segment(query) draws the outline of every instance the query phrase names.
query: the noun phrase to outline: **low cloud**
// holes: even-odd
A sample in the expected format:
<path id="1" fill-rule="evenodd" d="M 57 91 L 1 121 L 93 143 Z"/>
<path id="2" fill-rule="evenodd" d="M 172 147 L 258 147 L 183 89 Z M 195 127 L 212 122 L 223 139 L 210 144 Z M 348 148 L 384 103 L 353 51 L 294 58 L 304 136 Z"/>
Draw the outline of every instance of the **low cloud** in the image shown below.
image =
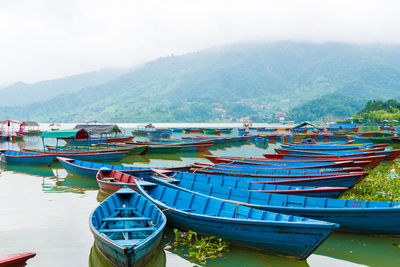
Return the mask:
<path id="1" fill-rule="evenodd" d="M 308 1 L 256 1 L 210 0 L 196 1 L 192 0 L 172 1 L 159 0 L 135 1 L 70 0 L 58 1 L 45 0 L 31 1 L 0 1 L 0 85 L 20 81 L 31 82 L 106 68 L 124 68 L 163 56 L 191 52 L 214 46 L 245 41 L 271 41 L 284 40 L 318 42 L 383 43 L 400 43 L 400 23 L 399 16 L 400 4 L 396 1 L 346 1 L 342 0 Z"/>

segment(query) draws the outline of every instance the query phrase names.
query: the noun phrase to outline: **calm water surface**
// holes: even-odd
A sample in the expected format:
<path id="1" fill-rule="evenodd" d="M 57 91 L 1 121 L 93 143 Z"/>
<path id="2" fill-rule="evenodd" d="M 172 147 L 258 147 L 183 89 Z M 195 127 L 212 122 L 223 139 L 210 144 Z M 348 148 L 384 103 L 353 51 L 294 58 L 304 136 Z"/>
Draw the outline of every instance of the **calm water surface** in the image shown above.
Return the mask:
<path id="1" fill-rule="evenodd" d="M 53 163 L 52 167 L 37 167 L 0 165 L 0 255 L 5 254 L 26 251 L 36 252 L 37 256 L 29 262 L 28 266 L 111 266 L 93 247 L 93 238 L 88 226 L 89 213 L 107 196 L 97 190 L 97 181 L 82 177 L 69 175 L 59 164 Z M 208 266 L 222 267 L 247 266 L 400 266 L 400 238 L 394 237 L 381 237 L 340 233 L 334 233 L 305 261 L 299 261 L 233 247 L 224 257 L 209 262 Z M 207 162 L 203 154 L 179 154 L 173 155 L 130 156 L 115 164 L 142 166 L 176 166 L 188 164 L 198 161 Z M 232 147 L 210 151 L 205 154 L 261 157 L 263 153 L 271 152 L 279 145 L 273 144 L 259 147 L 244 143 Z M 147 266 L 193 266 L 193 264 L 184 259 L 183 255 L 178 255 L 173 252 L 161 249 L 156 257 Z M 41 147 L 41 139 L 37 137 L 27 137 L 24 142 L 14 143 L 7 142 L 1 143 L 1 148 L 14 149 L 19 149 L 23 147 Z M 172 239 L 171 229 L 167 229 L 164 234 L 163 244 L 168 243 Z M 48 140 L 47 144 L 53 144 L 55 140 Z M 175 138 L 184 134 L 174 134 Z"/>

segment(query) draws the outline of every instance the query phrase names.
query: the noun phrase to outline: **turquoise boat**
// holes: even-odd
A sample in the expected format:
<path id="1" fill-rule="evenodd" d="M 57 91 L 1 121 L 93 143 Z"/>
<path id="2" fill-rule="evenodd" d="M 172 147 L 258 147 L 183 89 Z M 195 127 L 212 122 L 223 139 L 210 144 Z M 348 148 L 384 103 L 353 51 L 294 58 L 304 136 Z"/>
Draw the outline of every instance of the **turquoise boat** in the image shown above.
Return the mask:
<path id="1" fill-rule="evenodd" d="M 159 209 L 148 200 L 138 194 L 131 189 L 127 188 L 122 188 L 102 202 L 93 212 L 90 216 L 89 225 L 94 237 L 97 249 L 115 266 L 143 266 L 155 255 L 162 237 L 162 233 L 166 224 L 166 217 Z"/>
<path id="2" fill-rule="evenodd" d="M 86 160 L 103 162 L 106 161 L 115 162 L 119 161 L 123 158 L 129 153 L 127 152 L 118 152 L 96 151 L 66 151 L 62 150 L 54 151 L 47 151 L 31 149 L 24 149 L 24 151 L 30 153 L 40 155 L 49 155 L 57 157 L 60 156 L 65 157 L 82 160 Z"/>
<path id="3" fill-rule="evenodd" d="M 302 259 L 306 259 L 329 235 L 339 225 L 322 221 L 270 212 L 224 201 L 194 192 L 184 191 L 173 185 L 166 186 L 167 183 L 141 187 L 140 181 L 136 181 L 139 192 L 159 207 L 164 212 L 168 219 L 168 223 L 183 230 L 193 230 L 200 234 L 217 236 L 229 241 L 236 245 L 264 251 L 269 253 Z"/>
<path id="4" fill-rule="evenodd" d="M 98 171 L 102 168 L 106 168 L 110 170 L 114 170 L 118 171 L 132 175 L 142 177 L 150 176 L 154 174 L 148 167 L 142 167 L 120 166 L 108 164 L 85 161 L 62 157 L 57 157 L 57 159 L 61 164 L 64 169 L 66 169 L 68 173 L 84 176 L 95 179 Z M 179 167 L 163 168 L 167 171 L 186 171 L 191 168 L 188 166 Z"/>
<path id="5" fill-rule="evenodd" d="M 1 154 L 5 159 L 8 164 L 13 164 L 34 165 L 38 165 L 49 166 L 53 161 L 55 157 L 52 155 L 45 154 L 29 153 L 10 150 L 3 150 Z"/>

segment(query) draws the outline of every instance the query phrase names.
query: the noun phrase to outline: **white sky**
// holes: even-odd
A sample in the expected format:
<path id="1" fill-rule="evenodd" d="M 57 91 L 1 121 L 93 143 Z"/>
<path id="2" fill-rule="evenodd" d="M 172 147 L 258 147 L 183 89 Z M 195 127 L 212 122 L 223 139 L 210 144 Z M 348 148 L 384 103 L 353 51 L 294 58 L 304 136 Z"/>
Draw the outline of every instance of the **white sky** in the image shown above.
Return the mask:
<path id="1" fill-rule="evenodd" d="M 375 42 L 392 43 L 400 43 L 400 1 L 370 0 L 281 0 L 265 1 L 245 0 L 241 1 L 227 0 L 157 0 L 107 0 L 0 0 L 0 86 L 19 81 L 31 82 L 62 77 L 68 75 L 107 68 L 125 68 L 172 53 L 177 54 L 200 50 L 213 46 L 244 41 L 265 41 L 286 40 L 320 42 L 331 41 L 365 43 Z"/>

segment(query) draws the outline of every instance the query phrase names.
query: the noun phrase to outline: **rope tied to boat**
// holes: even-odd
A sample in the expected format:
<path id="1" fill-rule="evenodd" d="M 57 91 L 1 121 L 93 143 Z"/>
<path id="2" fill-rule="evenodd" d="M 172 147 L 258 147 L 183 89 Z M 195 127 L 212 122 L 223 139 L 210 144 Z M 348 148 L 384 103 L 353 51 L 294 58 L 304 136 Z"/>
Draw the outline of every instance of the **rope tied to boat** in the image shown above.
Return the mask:
<path id="1" fill-rule="evenodd" d="M 168 208 L 161 210 L 162 212 L 167 211 L 171 209 L 172 209 L 172 207 L 168 207 Z"/>
<path id="2" fill-rule="evenodd" d="M 237 214 L 238 207 L 238 203 L 236 203 L 235 208 L 234 218 L 236 218 Z"/>

